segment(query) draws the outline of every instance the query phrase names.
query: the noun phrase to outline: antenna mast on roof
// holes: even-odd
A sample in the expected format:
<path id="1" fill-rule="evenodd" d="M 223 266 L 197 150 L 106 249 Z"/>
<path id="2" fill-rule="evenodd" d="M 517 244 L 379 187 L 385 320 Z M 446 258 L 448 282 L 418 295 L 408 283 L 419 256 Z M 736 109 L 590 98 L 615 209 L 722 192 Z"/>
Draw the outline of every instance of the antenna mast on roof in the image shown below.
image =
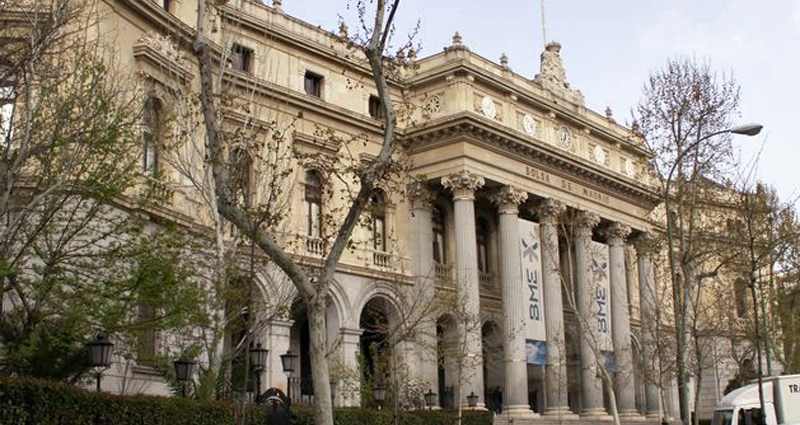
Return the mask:
<path id="1" fill-rule="evenodd" d="M 541 21 L 542 33 L 542 38 L 543 44 L 546 48 L 547 43 L 548 43 L 546 35 L 546 27 L 545 6 L 545 0 L 540 0 Z"/>

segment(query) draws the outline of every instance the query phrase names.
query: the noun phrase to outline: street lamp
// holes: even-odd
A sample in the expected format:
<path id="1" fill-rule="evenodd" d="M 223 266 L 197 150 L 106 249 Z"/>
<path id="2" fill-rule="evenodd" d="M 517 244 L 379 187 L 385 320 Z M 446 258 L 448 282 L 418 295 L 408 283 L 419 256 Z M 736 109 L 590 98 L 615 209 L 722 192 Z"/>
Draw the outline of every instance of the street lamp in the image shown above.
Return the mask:
<path id="1" fill-rule="evenodd" d="M 181 357 L 180 359 L 173 362 L 177 381 L 181 383 L 182 398 L 186 398 L 186 381 L 191 380 L 193 375 L 196 362 L 192 360 Z"/>
<path id="2" fill-rule="evenodd" d="M 430 387 L 428 392 L 424 394 L 424 398 L 426 406 L 430 409 L 431 411 L 436 399 L 437 393 L 433 392 L 431 388 Z"/>
<path id="3" fill-rule="evenodd" d="M 262 347 L 262 345 L 259 341 L 255 347 L 251 347 L 249 351 L 251 365 L 253 366 L 253 370 L 256 376 L 256 393 L 255 400 L 257 404 L 260 396 L 260 385 L 261 371 L 265 368 L 268 350 Z"/>
<path id="4" fill-rule="evenodd" d="M 287 377 L 287 396 L 291 399 L 291 376 L 294 371 L 295 366 L 295 362 L 298 356 L 293 354 L 291 350 L 287 350 L 287 352 L 280 356 L 281 361 L 283 370 Z"/>
<path id="5" fill-rule="evenodd" d="M 373 398 L 378 404 L 378 409 L 380 410 L 382 406 L 386 396 L 386 388 L 382 384 L 378 384 L 373 387 Z"/>
<path id="6" fill-rule="evenodd" d="M 752 136 L 759 134 L 763 127 L 761 124 L 751 123 L 709 133 L 695 140 L 682 150 L 678 152 L 667 176 L 664 189 L 664 200 L 667 224 L 668 259 L 673 288 L 673 302 L 675 306 L 681 305 L 686 306 L 690 304 L 690 291 L 685 288 L 680 292 L 677 284 L 677 267 L 675 263 L 673 233 L 674 235 L 674 224 L 671 209 L 671 186 L 675 173 L 681 165 L 685 156 L 699 146 L 702 142 L 715 136 L 728 133 L 741 135 Z M 678 364 L 680 412 L 682 421 L 688 417 L 688 406 L 689 390 L 685 356 L 686 338 L 685 311 L 678 311 L 676 315 L 676 334 L 678 357 Z"/>
<path id="7" fill-rule="evenodd" d="M 102 334 L 98 334 L 95 339 L 92 340 L 86 344 L 89 348 L 90 362 L 91 367 L 95 368 L 96 378 L 96 391 L 101 392 L 101 384 L 102 374 L 110 365 L 110 360 L 114 344 L 107 340 L 105 338 Z"/>
<path id="8" fill-rule="evenodd" d="M 475 408 L 477 405 L 478 400 L 479 396 L 474 394 L 474 391 L 471 391 L 470 395 L 469 395 L 465 398 L 467 398 L 468 406 L 471 408 Z"/>

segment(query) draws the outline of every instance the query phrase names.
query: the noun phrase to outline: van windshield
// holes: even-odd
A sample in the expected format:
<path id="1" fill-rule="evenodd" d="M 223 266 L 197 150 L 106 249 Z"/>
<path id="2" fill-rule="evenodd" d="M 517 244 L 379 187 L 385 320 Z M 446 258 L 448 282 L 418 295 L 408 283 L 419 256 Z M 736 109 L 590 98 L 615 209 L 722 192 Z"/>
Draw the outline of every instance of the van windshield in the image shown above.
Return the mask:
<path id="1" fill-rule="evenodd" d="M 733 410 L 715 410 L 713 418 L 712 425 L 731 425 L 733 416 Z"/>

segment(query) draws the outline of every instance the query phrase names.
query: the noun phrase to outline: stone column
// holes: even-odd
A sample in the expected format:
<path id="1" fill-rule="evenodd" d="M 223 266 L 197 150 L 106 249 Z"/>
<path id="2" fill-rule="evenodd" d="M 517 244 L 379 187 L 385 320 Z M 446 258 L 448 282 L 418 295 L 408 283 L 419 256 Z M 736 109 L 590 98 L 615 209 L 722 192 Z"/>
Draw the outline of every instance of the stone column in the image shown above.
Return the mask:
<path id="1" fill-rule="evenodd" d="M 268 361 L 265 373 L 266 376 L 262 376 L 262 392 L 271 387 L 278 388 L 285 392 L 287 391 L 287 378 L 283 371 L 280 355 L 284 354 L 289 350 L 290 344 L 290 333 L 291 327 L 294 322 L 290 320 L 273 319 L 269 325 L 269 339 L 264 347 L 269 350 L 268 357 Z"/>
<path id="2" fill-rule="evenodd" d="M 603 392 L 602 380 L 598 378 L 597 359 L 590 342 L 596 339 L 590 336 L 595 330 L 586 324 L 593 323 L 594 313 L 594 303 L 591 261 L 590 253 L 592 230 L 599 222 L 599 218 L 596 214 L 581 210 L 577 215 L 575 223 L 575 275 L 577 311 L 580 316 L 578 322 L 580 333 L 580 343 L 582 410 L 581 416 L 606 416 L 603 399 Z"/>
<path id="3" fill-rule="evenodd" d="M 360 366 L 358 363 L 357 355 L 360 350 L 360 337 L 363 331 L 357 328 L 341 327 L 340 332 L 342 347 L 343 363 L 346 368 L 352 371 L 360 371 Z M 349 407 L 356 406 L 360 406 L 360 395 L 358 391 L 346 392 L 342 390 L 345 387 L 349 387 L 341 382 L 337 382 L 338 387 L 335 402 L 339 406 Z M 354 388 L 358 388 L 361 383 L 349 383 L 354 384 Z"/>
<path id="4" fill-rule="evenodd" d="M 611 298 L 612 338 L 617 369 L 615 381 L 616 396 L 619 415 L 625 418 L 637 417 L 635 402 L 635 386 L 633 372 L 632 351 L 630 329 L 629 304 L 627 290 L 627 281 L 625 263 L 625 240 L 631 231 L 629 227 L 619 223 L 613 223 L 604 230 L 609 247 L 609 263 Z"/>
<path id="5" fill-rule="evenodd" d="M 553 199 L 546 199 L 539 204 L 536 210 L 539 216 L 539 226 L 541 243 L 542 269 L 542 277 L 545 305 L 545 322 L 547 341 L 547 364 L 545 370 L 546 405 L 545 416 L 562 416 L 566 415 L 575 416 L 569 409 L 568 400 L 567 362 L 566 355 L 562 292 L 561 285 L 562 281 L 559 258 L 558 219 L 565 209 L 562 203 Z"/>
<path id="6" fill-rule="evenodd" d="M 459 313 L 462 317 L 460 325 L 462 332 L 466 332 L 466 340 L 462 371 L 462 390 L 459 396 L 461 404 L 467 404 L 466 396 L 472 392 L 479 397 L 478 407 L 485 408 L 485 403 L 482 370 L 482 344 L 478 271 L 474 203 L 475 191 L 484 185 L 484 179 L 468 171 L 462 171 L 442 178 L 442 185 L 453 192 L 455 225 L 457 297 Z"/>
<path id="7" fill-rule="evenodd" d="M 519 225 L 519 205 L 527 199 L 527 193 L 511 186 L 505 186 L 491 198 L 498 207 L 499 224 L 500 269 L 504 318 L 503 334 L 504 348 L 505 383 L 503 398 L 507 415 L 514 418 L 535 417 L 528 404 L 528 389 L 524 326 L 525 322 L 524 306 L 521 301 L 526 297 L 521 272 L 520 236 Z"/>
<path id="8" fill-rule="evenodd" d="M 655 311 L 656 291 L 656 286 L 651 256 L 653 250 L 651 237 L 647 234 L 641 234 L 635 239 L 639 277 L 640 304 L 642 343 L 642 355 L 644 359 L 645 370 L 644 372 L 645 384 L 646 414 L 647 418 L 660 418 L 660 393 L 658 384 L 659 374 L 653 348 L 655 339 L 652 326 L 656 323 Z"/>
<path id="9" fill-rule="evenodd" d="M 412 264 L 412 271 L 415 281 L 414 293 L 413 298 L 424 304 L 431 302 L 435 295 L 435 286 L 436 278 L 433 258 L 432 207 L 432 193 L 424 182 L 419 182 L 408 185 L 407 192 L 411 205 L 410 228 L 410 245 Z M 416 375 L 428 382 L 431 389 L 440 394 L 445 389 L 437 387 L 438 383 L 436 317 L 423 317 L 419 323 L 420 332 L 419 339 L 415 352 L 417 358 L 415 363 L 417 367 Z M 439 405 L 437 399 L 434 405 Z"/>

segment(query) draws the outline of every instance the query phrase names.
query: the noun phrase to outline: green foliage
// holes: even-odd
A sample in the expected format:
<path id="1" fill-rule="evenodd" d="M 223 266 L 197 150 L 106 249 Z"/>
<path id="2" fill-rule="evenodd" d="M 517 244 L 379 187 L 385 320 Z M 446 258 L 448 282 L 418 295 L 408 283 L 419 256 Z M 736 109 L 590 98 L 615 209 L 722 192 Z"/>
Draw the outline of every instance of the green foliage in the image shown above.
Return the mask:
<path id="1" fill-rule="evenodd" d="M 92 392 L 71 386 L 28 379 L 18 379 L 0 378 L 0 422 L 4 425 L 65 425 L 98 423 L 120 425 L 235 425 L 236 408 L 233 404 L 220 402 L 198 402 L 186 399 L 145 396 L 120 396 Z M 358 408 L 342 408 L 334 410 L 334 422 L 338 425 L 390 425 L 394 423 L 393 411 Z M 401 425 L 456 425 L 458 413 L 450 411 L 415 411 L 398 413 L 397 423 Z M 485 412 L 464 412 L 462 424 L 467 425 L 487 425 L 492 423 L 492 414 Z M 265 407 L 252 406 L 247 408 L 246 425 L 265 425 Z M 309 408 L 292 408 L 294 425 L 313 425 L 313 411 Z"/>

